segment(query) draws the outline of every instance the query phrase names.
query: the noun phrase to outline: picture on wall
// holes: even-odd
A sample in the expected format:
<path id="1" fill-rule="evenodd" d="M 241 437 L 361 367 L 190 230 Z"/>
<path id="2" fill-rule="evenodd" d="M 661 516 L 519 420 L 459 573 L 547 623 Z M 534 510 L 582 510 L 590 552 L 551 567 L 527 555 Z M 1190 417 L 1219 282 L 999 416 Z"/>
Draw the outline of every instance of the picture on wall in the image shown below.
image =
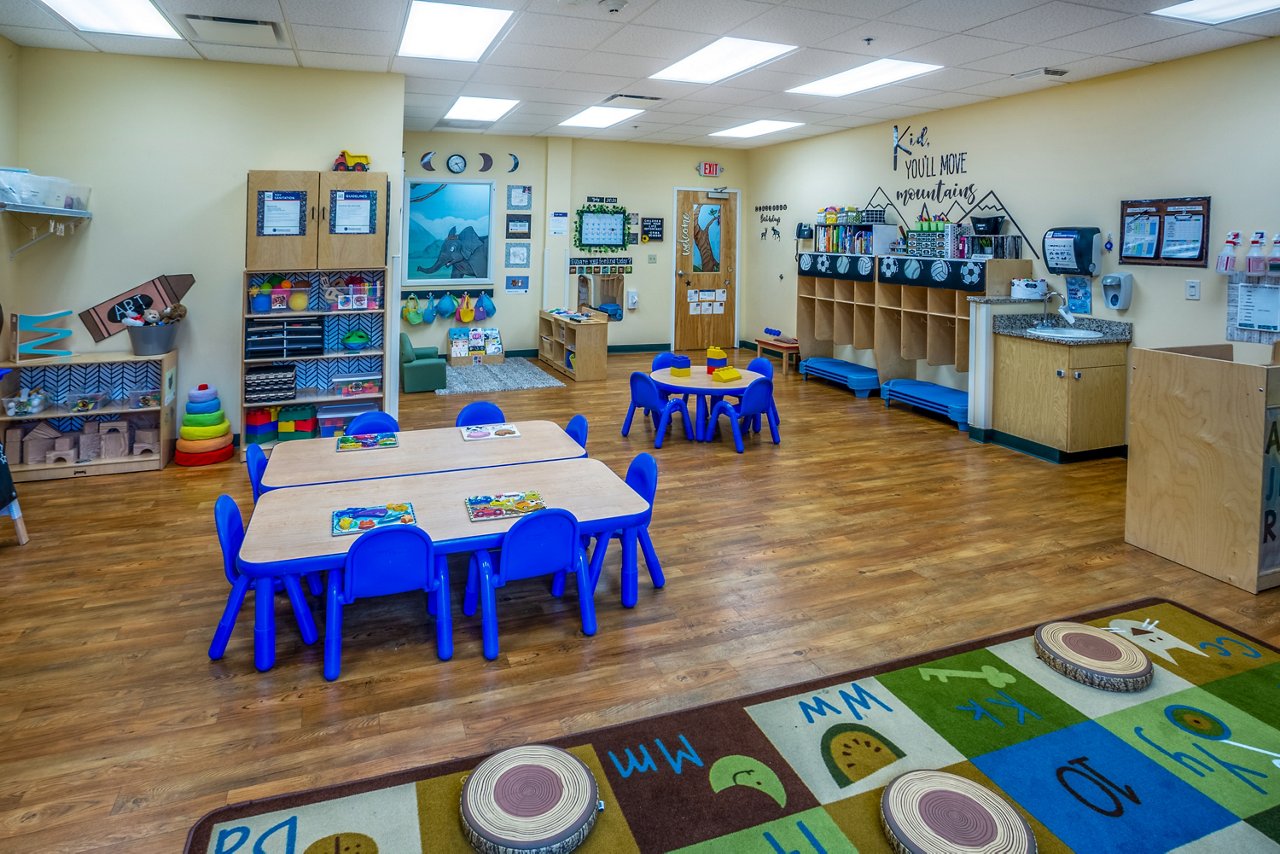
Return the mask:
<path id="1" fill-rule="evenodd" d="M 530 243 L 518 242 L 516 243 L 506 243 L 505 266 L 513 268 L 528 268 L 530 265 Z"/>
<path id="2" fill-rule="evenodd" d="M 518 238 L 528 239 L 531 233 L 531 215 L 527 214 L 512 214 L 510 213 L 506 215 L 506 235 L 507 239 Z"/>
<path id="3" fill-rule="evenodd" d="M 494 185 L 490 182 L 448 182 L 408 180 L 406 184 L 404 236 L 405 254 L 405 277 L 407 284 L 471 284 L 491 281 L 491 231 Z"/>

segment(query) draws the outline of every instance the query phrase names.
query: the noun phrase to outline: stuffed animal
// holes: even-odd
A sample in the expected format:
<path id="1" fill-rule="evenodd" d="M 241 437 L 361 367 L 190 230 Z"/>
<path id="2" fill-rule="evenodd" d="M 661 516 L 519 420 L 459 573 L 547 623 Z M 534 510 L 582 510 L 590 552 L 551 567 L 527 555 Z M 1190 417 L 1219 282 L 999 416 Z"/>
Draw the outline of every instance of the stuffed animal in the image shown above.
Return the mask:
<path id="1" fill-rule="evenodd" d="M 143 316 L 135 312 L 129 314 L 122 317 L 120 322 L 126 326 L 145 326 Z"/>
<path id="2" fill-rule="evenodd" d="M 160 316 L 163 321 L 167 323 L 175 323 L 180 321 L 186 317 L 187 313 L 187 309 L 182 303 L 174 303 L 160 312 Z"/>
<path id="3" fill-rule="evenodd" d="M 150 325 L 158 325 L 162 319 L 159 311 L 151 308 L 143 310 L 142 318 L 145 324 Z"/>

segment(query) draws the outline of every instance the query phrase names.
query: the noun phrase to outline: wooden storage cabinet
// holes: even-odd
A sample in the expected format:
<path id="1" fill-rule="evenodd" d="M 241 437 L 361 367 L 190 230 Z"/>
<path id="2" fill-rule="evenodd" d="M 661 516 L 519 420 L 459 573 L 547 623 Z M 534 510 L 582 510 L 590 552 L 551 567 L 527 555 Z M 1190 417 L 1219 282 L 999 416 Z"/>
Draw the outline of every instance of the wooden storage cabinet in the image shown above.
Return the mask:
<path id="1" fill-rule="evenodd" d="M 366 268 L 386 266 L 389 190 L 387 172 L 250 171 L 248 177 L 246 220 L 246 268 L 252 270 Z"/>
<path id="2" fill-rule="evenodd" d="M 997 431 L 1061 451 L 1075 452 L 1115 447 L 1125 444 L 1125 421 L 1127 344 L 1068 345 L 996 334 L 992 426 Z"/>
<path id="3" fill-rule="evenodd" d="M 139 356 L 120 352 L 75 354 L 68 360 L 0 363 L 0 367 L 13 369 L 0 383 L 0 397 L 16 397 L 20 388 L 43 388 L 50 402 L 37 414 L 12 417 L 0 408 L 0 439 L 21 432 L 26 435 L 42 424 L 55 428 L 66 439 L 74 438 L 74 453 L 68 461 L 26 460 L 26 451 L 35 444 L 4 442 L 14 481 L 22 482 L 162 469 L 172 457 L 177 427 L 177 350 L 163 355 Z M 126 440 L 126 456 L 103 458 L 100 445 L 97 458 L 85 459 L 87 448 L 80 437 L 85 422 L 129 421 L 132 444 Z M 101 404 L 87 412 L 72 411 L 68 397 L 93 389 L 105 396 Z M 141 448 L 137 428 L 158 430 L 157 448 Z"/>
<path id="4" fill-rule="evenodd" d="M 539 316 L 539 360 L 576 381 L 604 380 L 607 375 L 607 315 L 589 309 L 590 320 L 574 321 L 550 312 L 542 311 Z"/>
<path id="5" fill-rule="evenodd" d="M 371 403 L 384 410 L 387 367 L 388 308 L 385 266 L 368 269 L 249 271 L 244 274 L 243 301 L 242 377 L 240 394 L 241 426 L 245 426 L 247 410 L 296 404 Z M 294 284 L 290 291 L 306 287 L 307 305 L 305 310 L 278 309 L 264 311 L 253 305 L 253 295 L 275 275 Z M 293 381 L 283 385 L 258 382 L 259 373 L 285 374 L 292 371 Z M 343 339 L 353 332 L 368 336 L 368 346 L 358 351 L 348 349 Z M 361 376 L 361 383 L 335 384 L 334 377 Z M 267 451 L 274 443 L 264 442 L 261 446 Z M 348 281 L 358 278 L 361 284 Z"/>

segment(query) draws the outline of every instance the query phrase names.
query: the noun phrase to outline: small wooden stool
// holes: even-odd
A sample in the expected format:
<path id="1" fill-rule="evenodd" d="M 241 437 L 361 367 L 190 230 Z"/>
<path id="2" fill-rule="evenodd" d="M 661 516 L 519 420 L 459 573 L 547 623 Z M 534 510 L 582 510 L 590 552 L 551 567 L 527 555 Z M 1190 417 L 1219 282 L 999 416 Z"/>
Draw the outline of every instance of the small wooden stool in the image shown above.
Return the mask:
<path id="1" fill-rule="evenodd" d="M 790 362 L 794 358 L 797 369 L 800 361 L 800 349 L 798 343 L 784 343 L 771 338 L 754 338 L 757 349 L 757 357 L 763 355 L 762 350 L 768 350 L 776 352 L 781 356 L 783 376 L 786 376 Z"/>

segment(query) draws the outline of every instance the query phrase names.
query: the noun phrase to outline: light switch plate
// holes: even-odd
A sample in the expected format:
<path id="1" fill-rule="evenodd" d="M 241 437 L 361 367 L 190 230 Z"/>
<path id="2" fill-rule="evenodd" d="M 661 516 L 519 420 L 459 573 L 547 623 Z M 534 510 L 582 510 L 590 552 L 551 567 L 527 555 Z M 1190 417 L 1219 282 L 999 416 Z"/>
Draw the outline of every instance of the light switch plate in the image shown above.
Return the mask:
<path id="1" fill-rule="evenodd" d="M 1185 286 L 1186 290 L 1185 297 L 1188 300 L 1200 300 L 1200 280 L 1185 280 Z"/>

